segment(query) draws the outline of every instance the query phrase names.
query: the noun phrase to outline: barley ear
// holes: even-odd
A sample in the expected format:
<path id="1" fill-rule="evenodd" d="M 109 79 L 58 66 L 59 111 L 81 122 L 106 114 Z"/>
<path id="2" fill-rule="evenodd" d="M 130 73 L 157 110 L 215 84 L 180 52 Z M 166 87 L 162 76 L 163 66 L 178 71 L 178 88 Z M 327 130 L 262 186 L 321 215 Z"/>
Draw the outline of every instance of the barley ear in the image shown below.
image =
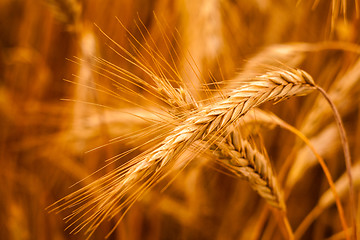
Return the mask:
<path id="1" fill-rule="evenodd" d="M 216 157 L 218 157 L 218 162 L 237 176 L 248 181 L 253 189 L 271 205 L 284 211 L 286 210 L 284 199 L 268 158 L 267 155 L 262 153 L 247 141 L 240 138 L 236 131 L 230 134 L 226 141 L 223 141 L 216 144 L 216 148 L 213 150 Z"/>

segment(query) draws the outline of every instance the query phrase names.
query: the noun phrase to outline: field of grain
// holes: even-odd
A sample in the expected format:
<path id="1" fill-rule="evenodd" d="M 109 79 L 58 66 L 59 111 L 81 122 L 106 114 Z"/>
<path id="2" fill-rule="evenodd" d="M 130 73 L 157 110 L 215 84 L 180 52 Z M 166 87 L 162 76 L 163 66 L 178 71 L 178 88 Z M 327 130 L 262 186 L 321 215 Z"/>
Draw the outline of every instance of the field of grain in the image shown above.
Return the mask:
<path id="1" fill-rule="evenodd" d="M 138 240 L 177 239 L 191 240 L 264 239 L 360 239 L 360 89 L 360 0 L 201 0 L 104 1 L 86 0 L 0 0 L 0 238 L 17 240 L 114 239 Z"/>

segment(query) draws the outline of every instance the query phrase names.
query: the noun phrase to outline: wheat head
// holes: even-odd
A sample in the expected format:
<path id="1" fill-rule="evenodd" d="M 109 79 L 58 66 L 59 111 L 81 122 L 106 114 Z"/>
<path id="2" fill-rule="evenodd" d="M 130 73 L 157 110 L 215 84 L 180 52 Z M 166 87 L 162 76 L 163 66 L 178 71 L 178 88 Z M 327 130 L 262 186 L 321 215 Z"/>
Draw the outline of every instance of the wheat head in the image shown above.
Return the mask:
<path id="1" fill-rule="evenodd" d="M 260 152 L 247 141 L 238 136 L 236 131 L 230 134 L 226 142 L 223 141 L 216 144 L 216 148 L 214 151 L 215 156 L 218 156 L 218 162 L 237 176 L 244 179 L 249 182 L 252 188 L 271 205 L 280 209 L 285 210 L 285 205 L 284 200 L 269 161 L 266 155 Z"/>
<path id="2" fill-rule="evenodd" d="M 313 89 L 313 80 L 305 71 L 295 70 L 284 70 L 272 71 L 260 76 L 255 77 L 246 84 L 228 93 L 225 98 L 211 104 L 203 106 L 187 114 L 187 118 L 171 131 L 164 140 L 149 150 L 136 157 L 131 161 L 95 182 L 64 198 L 58 208 L 77 207 L 67 220 L 77 218 L 70 226 L 77 224 L 73 231 L 78 231 L 87 226 L 90 235 L 105 219 L 114 217 L 123 210 L 128 208 L 148 189 L 164 177 L 175 168 L 186 163 L 179 163 L 175 160 L 196 141 L 203 141 L 208 149 L 223 138 L 228 129 L 232 127 L 250 110 L 265 102 L 273 100 L 280 101 L 293 96 L 305 95 Z M 284 209 L 284 205 L 275 182 L 271 169 L 266 162 L 265 158 L 245 141 L 242 141 L 240 155 L 236 154 L 228 163 L 239 174 L 246 176 L 254 189 L 272 205 Z M 235 154 L 232 146 L 228 144 L 228 155 Z M 199 153 L 206 149 L 199 149 Z"/>

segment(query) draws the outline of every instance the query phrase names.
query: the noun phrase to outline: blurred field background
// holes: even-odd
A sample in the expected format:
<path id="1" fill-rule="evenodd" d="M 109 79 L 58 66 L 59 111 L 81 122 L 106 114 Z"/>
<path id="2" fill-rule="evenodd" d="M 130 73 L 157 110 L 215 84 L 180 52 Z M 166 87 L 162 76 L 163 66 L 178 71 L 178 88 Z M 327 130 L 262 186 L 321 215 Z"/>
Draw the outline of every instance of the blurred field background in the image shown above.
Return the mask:
<path id="1" fill-rule="evenodd" d="M 128 40 L 132 34 L 139 42 L 134 45 L 152 62 L 140 45 L 150 38 L 146 33 L 144 39 L 134 21 L 145 31 L 139 20 L 144 24 L 157 48 L 170 63 L 176 51 L 181 53 L 174 63 L 185 80 L 192 79 L 194 94 L 200 99 L 201 78 L 208 82 L 234 79 L 263 73 L 267 65 L 300 67 L 310 73 L 318 84 L 327 90 L 340 111 L 348 134 L 354 166 L 360 157 L 360 58 L 360 22 L 358 0 L 250 0 L 155 0 L 151 1 L 39 0 L 0 0 L 0 234 L 0 239 L 30 239 L 86 239 L 83 233 L 71 235 L 63 219 L 71 212 L 47 213 L 46 207 L 123 163 L 127 158 L 109 165 L 90 177 L 85 178 L 104 166 L 109 158 L 137 146 L 140 142 L 115 143 L 107 144 L 111 139 L 147 127 L 145 122 L 121 114 L 118 110 L 132 108 L 127 102 L 104 93 L 102 89 L 107 88 L 116 92 L 117 88 L 106 77 L 111 73 L 93 71 L 93 55 L 145 78 L 144 73 L 117 55 L 108 45 L 114 46 L 95 25 L 128 51 L 136 52 Z M 108 239 L 286 239 L 275 213 L 250 187 L 248 183 L 223 173 L 207 162 L 199 161 L 182 172 L 164 192 L 155 187 L 132 206 L 119 227 Z M 296 136 L 277 127 L 260 129 L 261 139 L 267 150 L 275 170 L 278 174 L 286 162 L 290 170 L 282 172 L 279 178 L 287 199 L 287 212 L 291 227 L 295 230 L 306 216 L 313 210 L 314 220 L 305 230 L 302 239 L 344 239 L 337 210 L 328 191 L 329 186 L 321 169 L 312 155 Z M 296 98 L 276 105 L 268 104 L 263 107 L 272 111 L 305 134 L 324 158 L 335 181 L 345 173 L 345 167 L 340 142 L 330 110 L 318 94 L 314 93 L 306 97 Z M 104 223 L 90 239 L 103 239 L 117 219 Z M 346 182 L 341 194 L 346 216 L 349 220 L 349 203 Z M 176 46 L 171 52 L 164 43 L 164 34 Z M 356 168 L 353 173 L 356 188 L 360 178 L 360 171 Z M 147 106 L 140 97 L 130 100 Z M 235 87 L 237 83 L 231 80 L 227 87 Z M 123 29 L 116 16 L 128 31 Z"/>

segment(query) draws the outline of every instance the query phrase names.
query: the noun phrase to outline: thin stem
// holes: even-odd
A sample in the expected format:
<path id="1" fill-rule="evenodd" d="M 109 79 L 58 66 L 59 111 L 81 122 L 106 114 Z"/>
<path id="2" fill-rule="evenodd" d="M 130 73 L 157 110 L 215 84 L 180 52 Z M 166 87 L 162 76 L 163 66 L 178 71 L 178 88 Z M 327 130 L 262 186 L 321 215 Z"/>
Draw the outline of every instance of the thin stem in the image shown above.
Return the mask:
<path id="1" fill-rule="evenodd" d="M 282 127 L 286 129 L 287 129 L 295 134 L 304 141 L 306 145 L 310 148 L 313 153 L 318 160 L 323 170 L 329 184 L 334 196 L 336 204 L 338 210 L 341 223 L 343 229 L 346 233 L 346 239 L 349 240 L 350 238 L 349 234 L 346 231 L 348 228 L 344 213 L 339 196 L 336 190 L 335 185 L 333 181 L 330 173 L 323 158 L 319 155 L 307 137 L 297 129 L 284 121 L 280 119 L 276 118 L 273 119 Z"/>
<path id="2" fill-rule="evenodd" d="M 256 240 L 260 239 L 260 235 L 262 232 L 265 226 L 265 222 L 266 222 L 269 216 L 270 210 L 269 206 L 267 205 L 266 204 L 261 214 L 256 223 L 256 225 L 253 231 L 253 233 L 251 237 L 252 240 Z"/>
<path id="3" fill-rule="evenodd" d="M 339 132 L 343 148 L 347 173 L 349 180 L 349 190 L 350 204 L 351 210 L 350 212 L 352 221 L 353 229 L 353 235 L 354 239 L 357 239 L 356 220 L 355 214 L 356 210 L 355 203 L 355 193 L 353 184 L 353 180 L 351 170 L 351 158 L 349 146 L 348 141 L 342 120 L 340 115 L 336 107 L 329 97 L 325 90 L 320 87 L 316 85 L 315 84 L 316 89 L 322 94 L 329 104 L 332 109 L 336 123 L 338 127 Z"/>
<path id="4" fill-rule="evenodd" d="M 320 207 L 315 207 L 305 218 L 300 224 L 295 231 L 294 236 L 295 234 L 295 239 L 300 239 L 303 235 L 305 232 L 313 222 L 319 215 L 320 214 L 322 209 L 318 208 Z"/>
<path id="5" fill-rule="evenodd" d="M 294 234 L 290 224 L 288 220 L 287 216 L 285 212 L 281 212 L 282 218 L 283 218 L 283 222 L 285 226 L 285 228 L 288 234 L 288 239 L 290 240 L 294 240 L 295 238 L 294 239 Z"/>
<path id="6" fill-rule="evenodd" d="M 284 239 L 290 240 L 294 240 L 294 235 L 293 231 L 289 222 L 285 211 L 278 211 L 278 209 L 274 209 L 273 207 L 272 211 L 274 212 L 274 215 L 276 218 L 280 228 L 280 232 L 282 233 Z M 274 230 L 276 225 L 273 225 L 273 229 L 271 230 Z M 271 234 L 273 233 L 272 231 Z"/>

